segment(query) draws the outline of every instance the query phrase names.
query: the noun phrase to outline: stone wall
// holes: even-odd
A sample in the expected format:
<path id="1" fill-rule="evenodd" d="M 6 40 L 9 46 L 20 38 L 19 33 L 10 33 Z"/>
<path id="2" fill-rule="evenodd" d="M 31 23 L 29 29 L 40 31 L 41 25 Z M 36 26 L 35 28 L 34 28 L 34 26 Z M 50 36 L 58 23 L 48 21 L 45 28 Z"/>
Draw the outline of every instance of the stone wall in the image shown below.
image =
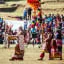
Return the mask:
<path id="1" fill-rule="evenodd" d="M 45 1 L 52 2 L 57 2 L 58 1 L 63 2 L 64 0 L 40 0 L 43 2 L 47 2 Z"/>
<path id="2" fill-rule="evenodd" d="M 0 0 L 0 4 L 4 4 L 6 2 L 4 0 Z"/>
<path id="3" fill-rule="evenodd" d="M 6 8 L 0 8 L 0 12 L 14 12 L 18 7 L 18 5 L 14 6 L 13 6 Z"/>

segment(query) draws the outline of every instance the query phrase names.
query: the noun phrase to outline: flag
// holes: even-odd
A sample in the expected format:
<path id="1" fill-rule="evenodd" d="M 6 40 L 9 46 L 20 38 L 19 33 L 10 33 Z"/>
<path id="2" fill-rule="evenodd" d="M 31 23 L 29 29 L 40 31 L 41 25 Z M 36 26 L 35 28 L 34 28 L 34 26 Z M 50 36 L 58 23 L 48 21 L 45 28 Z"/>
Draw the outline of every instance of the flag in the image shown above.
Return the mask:
<path id="1" fill-rule="evenodd" d="M 37 10 L 40 5 L 40 4 L 39 0 L 27 0 L 27 3 L 35 10 Z"/>

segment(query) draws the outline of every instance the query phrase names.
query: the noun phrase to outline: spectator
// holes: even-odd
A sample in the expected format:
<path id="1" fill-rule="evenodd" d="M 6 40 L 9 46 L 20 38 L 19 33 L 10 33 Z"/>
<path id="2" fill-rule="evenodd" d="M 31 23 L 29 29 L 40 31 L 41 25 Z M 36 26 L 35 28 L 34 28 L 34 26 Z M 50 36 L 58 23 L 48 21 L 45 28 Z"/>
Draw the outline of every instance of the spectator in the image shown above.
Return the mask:
<path id="1" fill-rule="evenodd" d="M 32 10 L 29 6 L 27 13 L 28 11 L 28 20 L 31 20 L 31 16 L 32 12 L 31 14 Z"/>
<path id="2" fill-rule="evenodd" d="M 25 8 L 24 11 L 24 19 L 27 20 L 27 8 Z"/>

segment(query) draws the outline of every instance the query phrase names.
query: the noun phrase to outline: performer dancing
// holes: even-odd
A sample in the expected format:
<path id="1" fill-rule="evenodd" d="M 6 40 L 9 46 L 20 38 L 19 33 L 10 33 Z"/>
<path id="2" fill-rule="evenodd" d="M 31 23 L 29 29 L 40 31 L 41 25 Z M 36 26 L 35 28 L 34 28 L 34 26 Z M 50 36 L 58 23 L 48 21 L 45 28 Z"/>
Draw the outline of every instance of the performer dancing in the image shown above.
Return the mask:
<path id="1" fill-rule="evenodd" d="M 24 52 L 24 34 L 22 28 L 23 27 L 19 27 L 19 31 L 17 37 L 18 35 L 18 42 L 20 42 L 16 45 L 15 50 L 15 52 L 11 59 L 9 60 L 23 60 Z"/>
<path id="2" fill-rule="evenodd" d="M 62 59 L 62 39 L 61 34 L 61 30 L 58 30 L 57 33 L 56 44 L 57 42 L 58 53 L 61 61 Z"/>
<path id="3" fill-rule="evenodd" d="M 45 33 L 43 34 L 43 38 L 42 49 L 42 53 L 40 55 L 40 59 L 37 60 L 43 60 L 43 59 L 45 55 L 46 43 L 47 38 L 47 34 Z"/>

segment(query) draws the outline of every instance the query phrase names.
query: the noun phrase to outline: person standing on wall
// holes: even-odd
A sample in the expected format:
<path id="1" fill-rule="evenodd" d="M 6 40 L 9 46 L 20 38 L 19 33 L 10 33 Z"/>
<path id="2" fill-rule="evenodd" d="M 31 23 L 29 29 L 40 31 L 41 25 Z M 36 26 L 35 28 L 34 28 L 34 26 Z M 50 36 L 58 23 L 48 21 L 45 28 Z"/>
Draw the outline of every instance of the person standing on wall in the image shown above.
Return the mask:
<path id="1" fill-rule="evenodd" d="M 24 14 L 23 17 L 24 15 L 24 20 L 27 20 L 27 8 L 25 8 L 24 10 Z"/>
<path id="2" fill-rule="evenodd" d="M 31 16 L 32 12 L 31 14 L 32 10 L 30 7 L 29 7 L 27 11 L 28 15 L 28 20 L 31 20 Z"/>

